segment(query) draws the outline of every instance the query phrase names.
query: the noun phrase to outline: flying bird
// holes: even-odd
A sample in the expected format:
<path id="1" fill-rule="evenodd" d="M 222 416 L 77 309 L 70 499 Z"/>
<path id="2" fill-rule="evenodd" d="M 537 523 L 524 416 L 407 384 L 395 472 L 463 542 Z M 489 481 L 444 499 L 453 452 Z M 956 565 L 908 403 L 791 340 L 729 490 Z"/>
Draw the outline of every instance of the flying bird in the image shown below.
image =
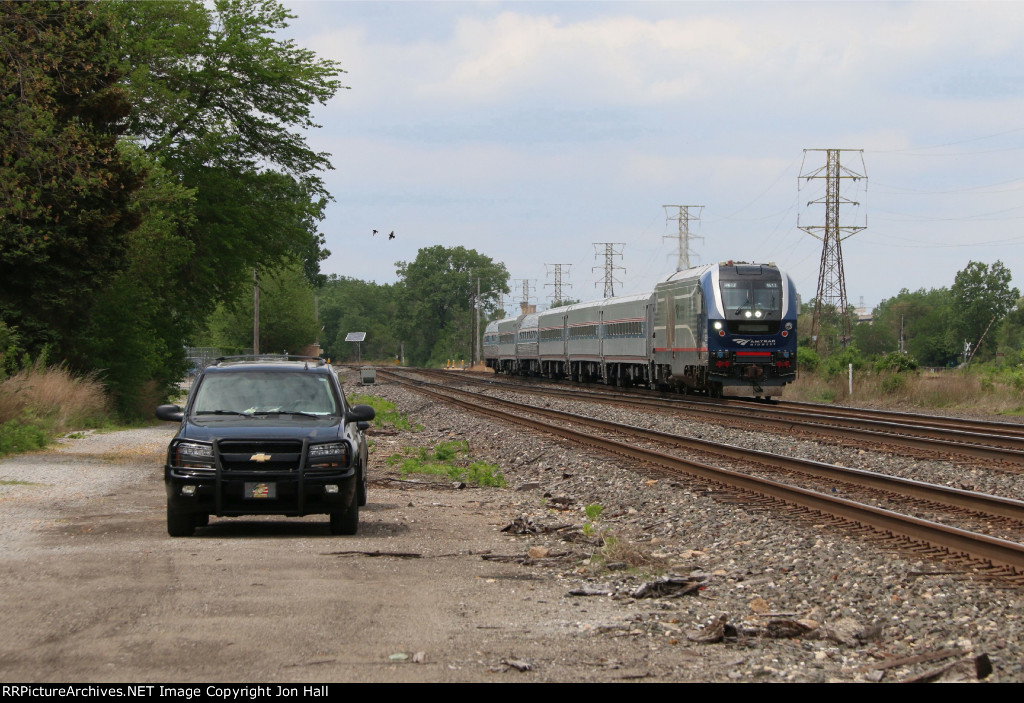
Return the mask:
<path id="1" fill-rule="evenodd" d="M 378 230 L 374 229 L 372 232 L 373 236 L 375 236 L 378 232 Z"/>
<path id="2" fill-rule="evenodd" d="M 394 231 L 392 231 L 389 236 L 389 240 L 393 240 L 395 237 L 395 235 Z"/>

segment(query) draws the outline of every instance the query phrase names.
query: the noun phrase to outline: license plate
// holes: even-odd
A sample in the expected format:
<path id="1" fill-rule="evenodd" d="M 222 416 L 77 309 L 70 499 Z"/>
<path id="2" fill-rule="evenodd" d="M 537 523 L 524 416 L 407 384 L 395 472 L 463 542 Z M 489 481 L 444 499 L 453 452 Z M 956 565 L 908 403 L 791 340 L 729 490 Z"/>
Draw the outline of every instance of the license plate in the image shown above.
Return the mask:
<path id="1" fill-rule="evenodd" d="M 244 487 L 244 497 L 247 499 L 255 499 L 259 500 L 266 499 L 276 499 L 276 483 L 270 482 L 245 482 Z"/>

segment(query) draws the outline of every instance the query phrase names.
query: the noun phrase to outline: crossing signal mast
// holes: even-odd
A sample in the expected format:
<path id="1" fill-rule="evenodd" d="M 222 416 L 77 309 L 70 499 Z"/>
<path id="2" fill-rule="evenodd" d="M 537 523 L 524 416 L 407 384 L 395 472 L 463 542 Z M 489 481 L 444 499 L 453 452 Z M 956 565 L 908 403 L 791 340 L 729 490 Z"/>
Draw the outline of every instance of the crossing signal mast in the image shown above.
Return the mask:
<path id="1" fill-rule="evenodd" d="M 824 197 L 808 202 L 808 205 L 825 204 L 825 225 L 801 226 L 798 219 L 798 227 L 823 242 L 816 298 L 812 321 L 811 336 L 816 352 L 819 346 L 822 306 L 834 306 L 840 316 L 840 342 L 845 347 L 851 339 L 851 323 L 847 300 L 841 242 L 867 227 L 861 226 L 840 224 L 840 207 L 844 205 L 859 205 L 859 203 L 842 196 L 840 192 L 841 180 L 867 180 L 863 157 L 863 150 L 841 149 L 805 149 L 799 179 L 808 182 L 815 179 L 824 179 L 826 183 Z M 863 173 L 858 173 L 841 164 L 841 155 L 844 151 L 859 154 Z M 804 170 L 808 152 L 825 152 L 827 164 L 809 171 Z"/>

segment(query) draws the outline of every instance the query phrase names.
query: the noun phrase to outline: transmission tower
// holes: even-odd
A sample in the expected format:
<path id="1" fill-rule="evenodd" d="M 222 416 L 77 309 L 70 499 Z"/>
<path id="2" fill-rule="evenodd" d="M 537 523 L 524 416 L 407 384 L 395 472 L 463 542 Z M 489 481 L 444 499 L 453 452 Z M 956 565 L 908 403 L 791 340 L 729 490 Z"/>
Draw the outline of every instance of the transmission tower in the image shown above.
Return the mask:
<path id="1" fill-rule="evenodd" d="M 520 309 L 523 314 L 530 312 L 530 300 L 534 297 L 531 293 L 531 283 L 533 283 L 535 289 L 536 279 L 516 279 L 521 285 L 522 296 L 520 302 Z"/>
<path id="2" fill-rule="evenodd" d="M 690 234 L 689 225 L 691 220 L 699 221 L 699 214 L 691 217 L 690 208 L 701 209 L 705 206 L 663 205 L 666 211 L 666 221 L 678 220 L 678 233 L 674 235 L 664 235 L 662 239 L 678 239 L 678 249 L 677 272 L 691 267 L 690 256 L 690 239 L 703 239 L 703 237 Z M 673 217 L 668 209 L 677 207 L 677 214 Z"/>
<path id="3" fill-rule="evenodd" d="M 603 281 L 605 298 L 614 297 L 614 283 L 619 282 L 614 277 L 614 270 L 617 269 L 625 271 L 624 267 L 614 265 L 613 261 L 615 256 L 623 257 L 622 250 L 626 243 L 594 243 L 595 251 L 595 258 L 600 256 L 602 246 L 605 262 L 603 267 L 592 267 L 592 271 L 602 268 L 604 276 Z"/>
<path id="4" fill-rule="evenodd" d="M 553 293 L 551 297 L 553 304 L 560 304 L 564 300 L 563 295 L 563 280 L 562 282 L 563 266 L 568 268 L 564 271 L 567 273 L 572 264 L 545 264 L 546 270 L 549 276 L 553 274 L 554 278 L 554 283 L 548 283 L 544 286 L 553 286 Z M 564 284 L 570 288 L 572 284 Z M 553 271 L 549 267 L 553 267 Z"/>
<path id="5" fill-rule="evenodd" d="M 813 179 L 825 179 L 825 197 L 808 202 L 808 205 L 825 204 L 825 225 L 800 226 L 798 217 L 798 227 L 823 242 L 815 306 L 812 321 L 811 336 L 817 352 L 823 304 L 834 306 L 839 313 L 841 322 L 840 342 L 845 347 L 851 339 L 851 324 L 847 301 L 845 278 L 840 242 L 867 227 L 840 224 L 840 206 L 860 204 L 840 195 L 840 182 L 845 179 L 855 181 L 867 178 L 866 173 L 857 173 L 841 164 L 841 152 L 854 152 L 860 155 L 861 167 L 864 172 L 863 150 L 839 149 L 804 149 L 804 164 L 809 151 L 826 152 L 826 164 L 805 173 L 803 162 L 799 178 L 808 182 Z"/>

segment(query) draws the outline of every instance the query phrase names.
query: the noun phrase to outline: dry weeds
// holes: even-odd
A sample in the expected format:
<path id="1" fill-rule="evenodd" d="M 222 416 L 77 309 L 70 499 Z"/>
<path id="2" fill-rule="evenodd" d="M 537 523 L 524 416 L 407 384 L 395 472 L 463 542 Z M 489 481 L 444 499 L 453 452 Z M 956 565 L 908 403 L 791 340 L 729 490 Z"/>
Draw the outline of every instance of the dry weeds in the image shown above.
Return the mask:
<path id="1" fill-rule="evenodd" d="M 75 376 L 63 365 L 47 367 L 36 365 L 22 370 L 0 382 L 0 424 L 29 414 L 52 422 L 57 433 L 65 432 L 107 415 L 110 409 L 110 404 L 103 386 L 94 375 Z"/>
<path id="2" fill-rule="evenodd" d="M 811 374 L 804 374 L 793 384 L 787 387 L 783 397 L 791 400 L 830 403 L 842 405 L 884 408 L 939 408 L 989 414 L 1010 413 L 1024 409 L 1024 392 L 1009 384 L 987 379 L 982 375 L 952 369 L 943 371 L 895 374 L 854 371 L 852 395 L 850 391 L 848 375 L 827 379 Z"/>

